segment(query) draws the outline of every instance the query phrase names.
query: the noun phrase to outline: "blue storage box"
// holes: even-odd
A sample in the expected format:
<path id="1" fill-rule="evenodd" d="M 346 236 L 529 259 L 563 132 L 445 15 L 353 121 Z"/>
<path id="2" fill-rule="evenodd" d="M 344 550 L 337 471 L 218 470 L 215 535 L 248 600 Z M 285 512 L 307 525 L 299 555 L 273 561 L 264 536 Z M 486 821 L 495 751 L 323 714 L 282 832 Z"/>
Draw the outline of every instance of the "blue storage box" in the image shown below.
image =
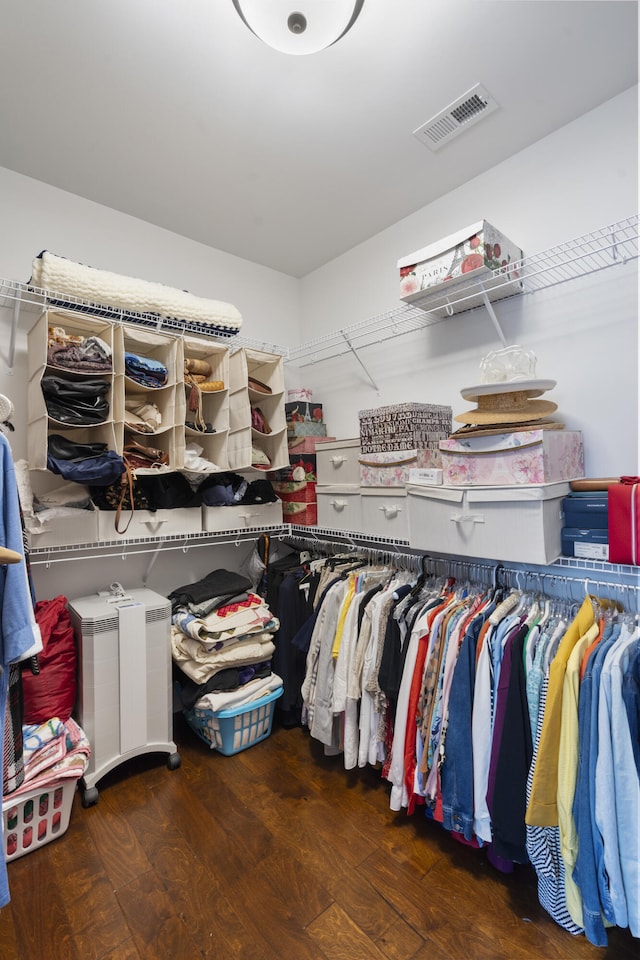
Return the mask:
<path id="1" fill-rule="evenodd" d="M 564 527 L 561 532 L 562 554 L 565 556 L 596 560 L 608 561 L 609 554 L 608 529 L 587 529 Z"/>
<path id="2" fill-rule="evenodd" d="M 283 693 L 285 689 L 281 686 L 259 699 L 237 708 L 216 711 L 200 709 L 196 704 L 193 709 L 185 712 L 185 718 L 188 724 L 201 739 L 210 747 L 226 755 L 233 755 L 267 738 L 271 732 L 275 702 Z"/>
<path id="3" fill-rule="evenodd" d="M 572 493 L 563 500 L 564 521 L 567 528 L 595 529 L 608 529 L 608 491 L 597 492 Z"/>

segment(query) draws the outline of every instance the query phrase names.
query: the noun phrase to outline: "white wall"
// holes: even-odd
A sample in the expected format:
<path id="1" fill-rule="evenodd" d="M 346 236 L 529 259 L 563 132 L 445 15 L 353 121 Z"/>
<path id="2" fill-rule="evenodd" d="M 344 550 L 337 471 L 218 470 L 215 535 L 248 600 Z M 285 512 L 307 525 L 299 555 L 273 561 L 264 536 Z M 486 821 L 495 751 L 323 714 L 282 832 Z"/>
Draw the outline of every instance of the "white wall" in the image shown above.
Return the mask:
<path id="1" fill-rule="evenodd" d="M 301 339 L 308 340 L 394 309 L 399 305 L 397 259 L 479 219 L 488 219 L 530 255 L 637 213 L 638 207 L 637 90 L 633 88 L 393 226 L 302 279 Z M 538 375 L 558 380 L 556 390 L 546 396 L 559 404 L 558 414 L 569 427 L 584 430 L 588 476 L 617 475 L 638 471 L 638 415 L 637 262 L 495 306 L 508 343 L 521 343 L 538 354 Z M 340 437 L 358 436 L 358 409 L 405 401 L 451 404 L 456 414 L 470 407 L 460 396 L 459 389 L 479 382 L 479 363 L 483 355 L 501 344 L 487 313 L 480 308 L 392 342 L 365 348 L 360 355 L 380 390 L 376 394 L 354 357 L 344 357 L 295 371 L 296 385 L 309 385 L 323 404 L 330 434 Z"/>
<path id="2" fill-rule="evenodd" d="M 396 259 L 477 219 L 487 218 L 531 254 L 637 212 L 637 94 L 636 90 L 627 92 L 364 243 L 300 281 L 180 237 L 126 215 L 0 168 L 0 278 L 27 281 L 33 257 L 43 249 L 101 268 L 189 289 L 193 294 L 234 302 L 244 315 L 243 335 L 276 343 L 296 343 L 394 309 L 398 305 Z M 588 475 L 618 475 L 638 472 L 638 405 L 637 262 L 495 306 L 509 343 L 520 342 L 539 356 L 538 374 L 559 381 L 552 395 L 567 426 L 584 431 Z M 377 394 L 352 356 L 287 372 L 288 385 L 311 385 L 316 399 L 324 403 L 329 432 L 339 437 L 358 436 L 358 409 L 403 401 L 422 401 L 452 404 L 455 413 L 467 408 L 458 391 L 479 379 L 478 364 L 484 353 L 501 345 L 486 313 L 477 310 L 362 352 L 362 357 L 381 390 Z M 113 580 L 124 580 L 129 587 L 141 584 L 150 556 L 36 566 L 33 571 L 39 597 L 61 592 L 77 597 Z M 247 555 L 247 545 L 229 546 L 224 553 L 211 547 L 167 553 L 154 563 L 147 585 L 161 593 L 224 564 L 237 569 Z M 26 333 L 35 316 L 21 315 L 13 376 L 8 376 L 6 359 L 12 311 L 0 307 L 0 392 L 11 397 L 16 408 L 11 444 L 16 459 L 26 454 Z"/>

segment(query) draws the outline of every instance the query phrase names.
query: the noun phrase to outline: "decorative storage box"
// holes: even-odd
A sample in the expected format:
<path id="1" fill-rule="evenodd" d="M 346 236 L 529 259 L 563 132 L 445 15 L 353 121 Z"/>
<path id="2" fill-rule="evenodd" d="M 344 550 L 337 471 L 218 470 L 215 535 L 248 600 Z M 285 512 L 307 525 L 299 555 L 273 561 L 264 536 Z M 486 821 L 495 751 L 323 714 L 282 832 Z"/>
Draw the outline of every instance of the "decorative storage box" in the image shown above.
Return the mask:
<path id="1" fill-rule="evenodd" d="M 322 403 L 303 401 L 296 401 L 292 402 L 285 402 L 285 409 L 286 419 L 288 424 L 295 422 L 323 422 L 323 407 Z"/>
<path id="2" fill-rule="evenodd" d="M 400 299 L 409 302 L 428 297 L 427 308 L 431 311 L 442 308 L 444 315 L 469 309 L 483 302 L 480 293 L 465 296 L 461 289 L 471 281 L 481 280 L 490 300 L 496 300 L 522 290 L 522 284 L 518 279 L 517 266 L 523 255 L 523 251 L 485 220 L 481 220 L 411 254 L 399 259 Z M 459 302 L 450 303 L 457 295 Z"/>
<path id="3" fill-rule="evenodd" d="M 429 465 L 439 466 L 439 442 L 450 435 L 452 428 L 452 408 L 448 406 L 419 403 L 402 403 L 394 405 L 359 411 L 361 454 L 365 455 L 392 452 L 404 452 L 415 449 L 430 450 L 438 462 Z"/>
<path id="4" fill-rule="evenodd" d="M 290 467 L 289 471 L 279 471 L 276 476 L 276 479 L 285 479 L 285 472 L 287 475 L 287 479 L 293 479 L 292 471 L 296 469 L 296 476 L 298 471 L 303 471 L 305 479 L 315 483 L 317 480 L 317 459 L 315 454 L 294 454 L 290 453 Z"/>
<path id="5" fill-rule="evenodd" d="M 327 427 L 323 422 L 311 421 L 296 421 L 287 423 L 287 431 L 289 442 L 292 438 L 301 437 L 326 437 L 327 431 Z"/>
<path id="6" fill-rule="evenodd" d="M 212 748 L 228 756 L 233 755 L 258 743 L 268 737 L 271 732 L 275 705 L 275 701 L 283 694 L 283 686 L 251 703 L 238 708 L 218 711 L 204 710 L 196 706 L 184 714 L 189 725 L 200 738 Z"/>
<path id="7" fill-rule="evenodd" d="M 460 556 L 545 565 L 554 562 L 561 554 L 562 499 L 570 490 L 566 481 L 536 486 L 488 487 L 472 487 L 407 485 L 410 546 L 417 549 Z"/>
<path id="8" fill-rule="evenodd" d="M 300 481 L 288 480 L 284 481 L 280 480 L 273 480 L 272 486 L 279 499 L 285 503 L 289 502 L 298 503 L 316 503 L 316 483 L 305 480 Z"/>
<path id="9" fill-rule="evenodd" d="M 409 535 L 406 490 L 367 489 L 361 491 L 361 501 L 362 531 L 371 536 L 387 538 L 408 540 Z"/>
<path id="10" fill-rule="evenodd" d="M 234 506 L 202 506 L 202 524 L 205 532 L 215 532 L 273 525 L 282 525 L 283 520 L 282 504 L 280 500 L 268 503 L 240 505 Z"/>
<path id="11" fill-rule="evenodd" d="M 288 437 L 288 449 L 290 462 L 293 462 L 292 457 L 302 454 L 315 454 L 322 443 L 335 441 L 336 437 Z"/>
<path id="12" fill-rule="evenodd" d="M 287 390 L 287 402 L 301 401 L 306 402 L 312 400 L 313 392 L 310 388 L 299 387 Z"/>
<path id="13" fill-rule="evenodd" d="M 318 522 L 318 509 L 317 502 L 283 501 L 282 503 L 283 521 L 287 523 L 303 526 L 315 526 Z"/>
<path id="14" fill-rule="evenodd" d="M 318 526 L 333 529 L 352 531 L 362 531 L 361 498 L 359 488 L 354 485 L 347 485 L 343 486 L 317 487 L 318 521 Z"/>
<path id="15" fill-rule="evenodd" d="M 583 529 L 568 527 L 564 527 L 561 534 L 562 552 L 564 556 L 604 561 L 609 560 L 608 530 L 603 528 Z"/>
<path id="16" fill-rule="evenodd" d="M 55 780 L 49 784 L 40 786 L 29 792 L 15 796 L 9 795 L 2 801 L 4 857 L 7 862 L 20 857 L 63 835 L 69 826 L 74 796 L 78 782 L 77 778 Z"/>
<path id="17" fill-rule="evenodd" d="M 362 454 L 359 460 L 360 470 L 360 484 L 364 487 L 404 487 L 409 480 L 410 470 L 418 468 L 438 468 L 440 457 L 438 453 L 430 449 L 415 449 L 382 453 Z"/>
<path id="18" fill-rule="evenodd" d="M 509 485 L 547 483 L 584 478 L 584 458 L 582 433 L 578 431 L 532 429 L 505 433 L 493 436 L 451 437 L 440 441 L 444 485 Z"/>

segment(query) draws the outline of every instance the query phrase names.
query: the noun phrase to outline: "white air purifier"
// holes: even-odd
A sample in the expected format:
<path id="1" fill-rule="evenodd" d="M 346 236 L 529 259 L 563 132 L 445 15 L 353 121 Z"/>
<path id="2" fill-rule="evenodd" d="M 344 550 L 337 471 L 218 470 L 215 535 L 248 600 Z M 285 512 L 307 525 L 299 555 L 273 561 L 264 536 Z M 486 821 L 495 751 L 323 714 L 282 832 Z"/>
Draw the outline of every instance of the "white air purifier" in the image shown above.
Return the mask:
<path id="1" fill-rule="evenodd" d="M 181 758 L 172 739 L 171 605 L 168 599 L 147 589 L 124 590 L 119 584 L 112 584 L 110 591 L 68 601 L 68 606 L 78 646 L 79 664 L 77 719 L 91 743 L 91 756 L 83 780 L 82 806 L 87 807 L 98 801 L 97 782 L 120 763 L 143 754 L 159 752 L 168 753 L 167 766 L 172 770 L 180 766 Z"/>

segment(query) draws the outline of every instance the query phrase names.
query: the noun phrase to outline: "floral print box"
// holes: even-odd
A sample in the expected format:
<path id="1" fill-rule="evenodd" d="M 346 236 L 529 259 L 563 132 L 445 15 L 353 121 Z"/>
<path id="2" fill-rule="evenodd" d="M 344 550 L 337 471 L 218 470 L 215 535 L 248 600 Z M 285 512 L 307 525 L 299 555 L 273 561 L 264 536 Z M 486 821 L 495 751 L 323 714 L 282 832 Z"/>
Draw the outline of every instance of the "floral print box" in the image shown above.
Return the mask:
<path id="1" fill-rule="evenodd" d="M 440 441 L 444 485 L 468 486 L 479 485 L 487 486 L 536 484 L 584 478 L 584 457 L 582 435 L 581 431 L 549 430 L 538 429 L 481 437 L 451 438 Z"/>
<path id="2" fill-rule="evenodd" d="M 428 296 L 428 310 L 442 307 L 445 315 L 469 309 L 482 302 L 479 293 L 475 298 L 460 289 L 481 278 L 486 292 L 492 301 L 521 291 L 522 283 L 519 277 L 523 251 L 486 220 L 481 220 L 409 255 L 398 260 L 401 299 L 408 303 Z"/>

